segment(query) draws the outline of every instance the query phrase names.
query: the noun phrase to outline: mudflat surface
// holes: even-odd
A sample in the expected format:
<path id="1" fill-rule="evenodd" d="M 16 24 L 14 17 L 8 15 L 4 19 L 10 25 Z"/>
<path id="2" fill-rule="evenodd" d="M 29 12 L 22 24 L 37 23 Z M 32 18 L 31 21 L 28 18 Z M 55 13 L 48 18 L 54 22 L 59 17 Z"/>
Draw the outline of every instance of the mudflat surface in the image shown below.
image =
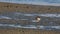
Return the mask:
<path id="1" fill-rule="evenodd" d="M 31 5 L 21 4 L 16 4 L 4 3 L 0 3 L 0 14 L 10 12 L 14 12 L 27 13 L 34 13 L 38 14 L 43 13 L 60 13 L 60 6 L 46 6 L 38 5 L 40 6 L 35 5 Z M 23 29 L 19 28 L 21 29 L 17 28 L 13 28 L 9 29 L 0 29 L 0 34 L 60 34 L 60 31 L 53 31 L 41 30 L 28 29 Z M 1 21 L 5 22 L 9 22 L 9 20 L 1 20 L 0 22 L 3 22 Z M 14 20 L 13 22 L 15 23 Z M 11 23 L 11 20 L 10 21 Z M 58 21 L 58 23 L 59 23 L 59 22 Z"/>
<path id="2" fill-rule="evenodd" d="M 33 5 L 29 4 L 31 5 L 27 4 L 29 5 L 25 4 L 19 4 L 11 3 L 13 4 L 9 3 L 4 3 L 0 2 L 0 12 L 8 12 L 6 11 L 11 12 L 16 12 L 29 13 L 60 13 L 60 6 L 49 6 L 37 5 Z"/>
<path id="3" fill-rule="evenodd" d="M 52 31 L 40 30 L 28 29 L 20 29 L 14 28 L 16 29 L 0 29 L 0 34 L 60 34 L 60 31 Z"/>

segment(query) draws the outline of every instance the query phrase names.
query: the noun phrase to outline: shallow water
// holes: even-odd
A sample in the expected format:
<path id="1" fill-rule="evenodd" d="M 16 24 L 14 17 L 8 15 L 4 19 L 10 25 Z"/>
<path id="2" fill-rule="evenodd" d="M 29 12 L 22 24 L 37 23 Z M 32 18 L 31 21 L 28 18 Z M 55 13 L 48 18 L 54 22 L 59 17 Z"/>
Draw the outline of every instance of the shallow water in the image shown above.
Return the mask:
<path id="1" fill-rule="evenodd" d="M 30 4 L 41 5 L 49 5 L 56 6 L 60 6 L 60 0 L 0 0 L 0 2 L 4 2 L 13 3 L 25 4 Z"/>
<path id="2" fill-rule="evenodd" d="M 2 13 L 0 14 L 0 26 L 2 26 L 2 27 L 14 27 L 14 28 L 32 28 L 32 29 L 43 29 L 44 30 L 45 29 L 45 30 L 54 30 L 54 29 L 59 29 L 60 30 L 60 14 L 55 13 L 53 14 L 53 13 L 46 13 L 46 14 L 35 14 L 34 12 L 33 14 L 28 14 L 29 13 L 7 12 L 7 13 Z M 33 22 L 33 20 L 35 20 L 35 18 L 36 16 L 40 16 L 41 20 L 38 24 L 37 22 Z M 16 23 L 12 24 L 13 23 L 13 21 L 15 22 L 15 21 L 18 21 Z M 11 22 L 9 22 L 10 20 Z M 9 20 L 9 21 L 6 21 Z M 28 22 L 26 23 L 26 22 Z M 3 19 L 3 20 L 2 19 Z M 1 21 L 2 20 L 2 21 Z M 5 20 L 5 21 L 4 21 Z M 24 22 L 25 21 L 25 22 Z M 8 22 L 9 22 L 9 23 Z M 18 23 L 19 22 L 19 23 Z M 28 24 L 27 24 L 28 23 Z"/>

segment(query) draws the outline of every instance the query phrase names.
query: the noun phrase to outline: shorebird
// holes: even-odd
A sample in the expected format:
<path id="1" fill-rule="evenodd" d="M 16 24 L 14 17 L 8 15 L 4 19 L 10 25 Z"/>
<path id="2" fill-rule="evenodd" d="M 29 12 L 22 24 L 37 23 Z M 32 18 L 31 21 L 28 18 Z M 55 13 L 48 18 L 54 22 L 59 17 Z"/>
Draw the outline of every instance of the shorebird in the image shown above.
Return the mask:
<path id="1" fill-rule="evenodd" d="M 36 19 L 32 21 L 34 22 L 39 22 L 41 20 L 40 16 L 38 16 L 35 18 Z"/>
<path id="2" fill-rule="evenodd" d="M 41 20 L 40 16 L 38 16 L 35 18 L 37 23 L 38 22 Z"/>

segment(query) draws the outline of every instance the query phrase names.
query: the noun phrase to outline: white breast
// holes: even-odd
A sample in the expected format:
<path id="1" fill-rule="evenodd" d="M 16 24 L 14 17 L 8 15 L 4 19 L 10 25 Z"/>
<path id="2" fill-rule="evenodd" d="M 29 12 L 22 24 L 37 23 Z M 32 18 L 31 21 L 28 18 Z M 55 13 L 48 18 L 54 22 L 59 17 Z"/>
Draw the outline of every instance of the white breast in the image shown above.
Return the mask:
<path id="1" fill-rule="evenodd" d="M 36 19 L 38 20 L 32 20 L 32 22 L 38 22 L 42 19 L 38 18 Z"/>

